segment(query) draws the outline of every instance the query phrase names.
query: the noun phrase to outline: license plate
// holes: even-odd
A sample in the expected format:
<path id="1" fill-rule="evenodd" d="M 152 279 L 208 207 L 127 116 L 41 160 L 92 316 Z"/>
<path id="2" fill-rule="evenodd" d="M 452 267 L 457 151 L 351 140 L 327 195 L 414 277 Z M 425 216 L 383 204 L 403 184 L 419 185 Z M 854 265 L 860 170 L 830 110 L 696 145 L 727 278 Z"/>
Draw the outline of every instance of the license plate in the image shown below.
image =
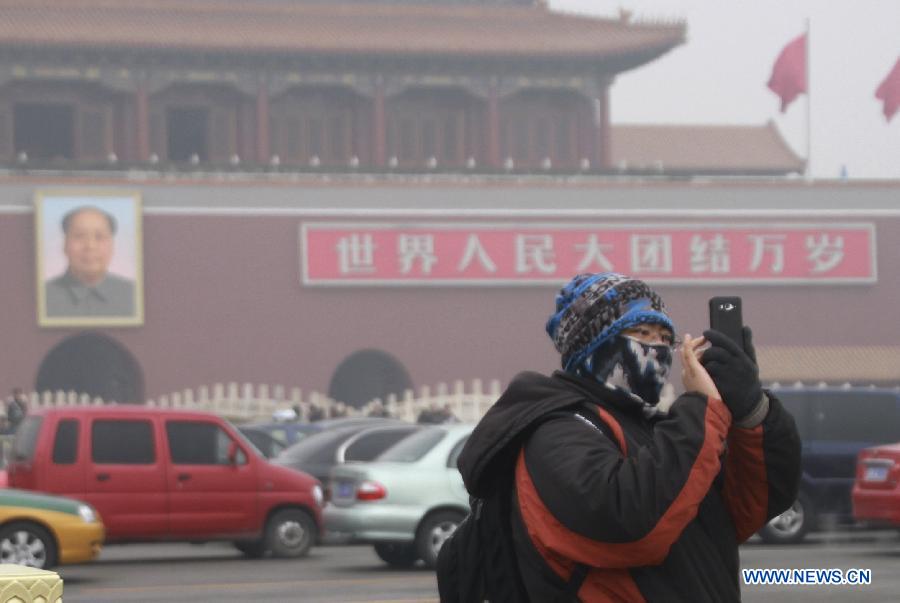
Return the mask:
<path id="1" fill-rule="evenodd" d="M 871 466 L 866 468 L 864 476 L 865 481 L 875 482 L 886 481 L 888 473 L 888 468 L 883 466 Z"/>
<path id="2" fill-rule="evenodd" d="M 342 482 L 337 484 L 337 488 L 336 497 L 343 498 L 350 498 L 353 496 L 353 492 L 354 488 L 352 483 Z"/>

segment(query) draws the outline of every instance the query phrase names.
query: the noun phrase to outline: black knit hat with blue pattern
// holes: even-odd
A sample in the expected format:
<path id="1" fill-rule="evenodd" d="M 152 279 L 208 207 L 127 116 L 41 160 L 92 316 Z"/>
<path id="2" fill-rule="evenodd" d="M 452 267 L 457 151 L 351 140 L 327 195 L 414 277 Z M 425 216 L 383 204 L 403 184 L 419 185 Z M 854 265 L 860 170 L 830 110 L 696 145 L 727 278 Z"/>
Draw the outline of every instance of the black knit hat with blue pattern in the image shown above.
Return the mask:
<path id="1" fill-rule="evenodd" d="M 581 274 L 576 276 L 560 290 L 556 297 L 556 312 L 547 320 L 546 329 L 562 358 L 562 365 L 565 370 L 573 370 L 600 347 L 624 330 L 640 324 L 660 324 L 675 333 L 674 325 L 668 315 L 661 298 L 645 282 L 617 273 L 608 272 L 593 274 Z"/>

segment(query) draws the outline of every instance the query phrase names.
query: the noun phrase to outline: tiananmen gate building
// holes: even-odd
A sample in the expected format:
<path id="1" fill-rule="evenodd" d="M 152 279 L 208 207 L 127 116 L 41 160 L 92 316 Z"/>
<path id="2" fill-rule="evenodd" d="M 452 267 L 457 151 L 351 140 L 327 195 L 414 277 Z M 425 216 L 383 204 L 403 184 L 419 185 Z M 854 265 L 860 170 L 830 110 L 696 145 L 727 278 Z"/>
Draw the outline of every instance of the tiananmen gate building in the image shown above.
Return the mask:
<path id="1" fill-rule="evenodd" d="M 303 387 L 355 405 L 415 386 L 472 378 L 508 380 L 520 369 L 553 370 L 558 359 L 543 329 L 557 289 L 578 271 L 617 270 L 642 278 L 660 290 L 680 330 L 696 334 L 705 328 L 708 297 L 733 293 L 745 298 L 745 319 L 753 326 L 766 380 L 900 385 L 900 325 L 888 314 L 900 297 L 900 257 L 893 242 L 900 238 L 899 184 L 886 182 L 808 182 L 795 176 L 805 168 L 771 123 L 758 126 L 611 125 L 608 93 L 616 78 L 685 43 L 687 24 L 586 17 L 555 12 L 540 3 L 521 1 L 355 2 L 184 0 L 0 0 L 0 273 L 2 280 L 0 387 L 83 392 L 109 400 L 135 402 L 204 385 L 231 382 Z M 61 224 L 67 212 L 93 206 L 116 218 L 112 267 L 133 289 L 132 307 L 124 314 L 67 314 L 48 303 L 47 283 L 66 269 Z"/>

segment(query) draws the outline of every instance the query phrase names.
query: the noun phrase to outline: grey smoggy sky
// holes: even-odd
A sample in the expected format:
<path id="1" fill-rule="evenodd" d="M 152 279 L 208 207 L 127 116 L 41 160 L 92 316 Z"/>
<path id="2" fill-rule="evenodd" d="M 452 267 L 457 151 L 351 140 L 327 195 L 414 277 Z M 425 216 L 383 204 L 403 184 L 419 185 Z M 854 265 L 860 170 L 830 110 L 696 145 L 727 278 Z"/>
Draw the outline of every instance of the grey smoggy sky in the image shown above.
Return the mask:
<path id="1" fill-rule="evenodd" d="M 633 21 L 685 19 L 688 30 L 687 43 L 655 61 L 618 77 L 611 90 L 611 120 L 616 123 L 762 124 L 773 120 L 791 147 L 802 157 L 807 157 L 807 111 L 811 106 L 811 174 L 816 179 L 839 178 L 844 165 L 849 178 L 900 178 L 900 111 L 887 123 L 874 93 L 900 57 L 900 0 L 550 0 L 551 9 L 608 17 L 618 17 L 620 8 L 631 11 Z M 766 87 L 773 65 L 783 46 L 806 30 L 808 18 L 810 31 L 809 58 L 811 101 L 803 94 L 782 115 L 779 98 Z"/>

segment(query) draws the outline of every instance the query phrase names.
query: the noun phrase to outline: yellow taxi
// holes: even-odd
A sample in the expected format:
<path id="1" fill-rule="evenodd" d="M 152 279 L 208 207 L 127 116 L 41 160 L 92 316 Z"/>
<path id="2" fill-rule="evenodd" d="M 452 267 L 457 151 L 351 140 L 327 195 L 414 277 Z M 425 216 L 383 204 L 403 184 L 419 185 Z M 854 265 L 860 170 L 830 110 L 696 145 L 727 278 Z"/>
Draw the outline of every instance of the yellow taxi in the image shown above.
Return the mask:
<path id="1" fill-rule="evenodd" d="M 0 489 L 0 563 L 11 563 L 44 569 L 58 565 L 85 562 L 93 559 L 99 554 L 105 535 L 104 526 L 99 516 L 91 506 L 74 499 L 13 489 Z"/>

